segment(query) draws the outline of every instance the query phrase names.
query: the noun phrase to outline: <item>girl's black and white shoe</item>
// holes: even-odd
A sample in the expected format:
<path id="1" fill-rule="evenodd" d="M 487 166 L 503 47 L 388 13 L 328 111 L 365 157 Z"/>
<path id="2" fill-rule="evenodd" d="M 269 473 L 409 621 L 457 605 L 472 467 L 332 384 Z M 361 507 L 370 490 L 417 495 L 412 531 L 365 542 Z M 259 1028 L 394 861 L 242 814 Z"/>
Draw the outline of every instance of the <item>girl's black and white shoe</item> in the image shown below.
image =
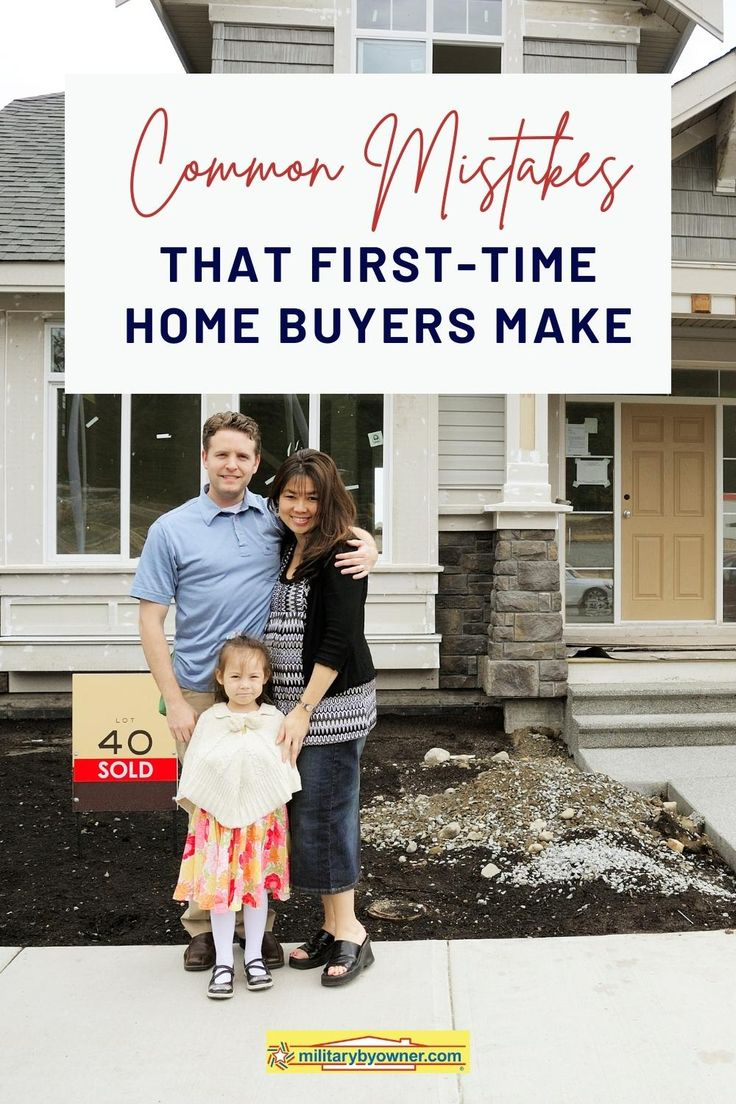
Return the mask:
<path id="1" fill-rule="evenodd" d="M 214 965 L 207 992 L 207 996 L 212 999 L 230 999 L 233 995 L 234 968 L 222 965 Z"/>
<path id="2" fill-rule="evenodd" d="M 258 957 L 244 964 L 244 970 L 246 981 L 246 985 L 249 990 L 262 990 L 269 989 L 273 984 L 273 980 L 270 972 L 262 957 Z"/>

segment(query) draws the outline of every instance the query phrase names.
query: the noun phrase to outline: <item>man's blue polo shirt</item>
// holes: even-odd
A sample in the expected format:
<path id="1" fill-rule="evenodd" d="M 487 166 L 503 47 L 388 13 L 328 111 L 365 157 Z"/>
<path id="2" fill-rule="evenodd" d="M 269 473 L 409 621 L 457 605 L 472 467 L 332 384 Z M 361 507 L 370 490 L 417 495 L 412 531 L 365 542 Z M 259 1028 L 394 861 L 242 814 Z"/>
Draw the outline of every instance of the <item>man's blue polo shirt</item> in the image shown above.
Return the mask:
<path id="1" fill-rule="evenodd" d="M 247 490 L 243 501 L 236 512 L 224 512 L 207 496 L 206 487 L 198 497 L 159 517 L 149 530 L 131 590 L 131 596 L 165 605 L 176 600 L 174 673 L 181 687 L 205 692 L 211 688 L 216 658 L 223 641 L 236 633 L 262 636 L 267 620 L 272 590 L 278 577 L 283 526 L 264 498 Z"/>

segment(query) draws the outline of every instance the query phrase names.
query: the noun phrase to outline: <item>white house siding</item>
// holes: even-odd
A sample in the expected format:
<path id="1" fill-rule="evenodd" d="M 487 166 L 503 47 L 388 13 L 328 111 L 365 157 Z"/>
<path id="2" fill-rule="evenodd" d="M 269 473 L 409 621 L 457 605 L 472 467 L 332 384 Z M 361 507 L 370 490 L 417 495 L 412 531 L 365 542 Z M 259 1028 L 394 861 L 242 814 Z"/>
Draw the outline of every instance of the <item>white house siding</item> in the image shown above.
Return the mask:
<path id="1" fill-rule="evenodd" d="M 636 72 L 636 47 L 632 45 L 620 45 L 601 42 L 585 42 L 556 40 L 526 39 L 524 43 L 524 72 L 528 74 L 598 74 L 602 73 L 609 74 Z"/>
<path id="2" fill-rule="evenodd" d="M 498 500 L 505 478 L 505 395 L 440 395 L 438 405 L 439 492 L 440 514 L 447 512 L 447 508 L 465 505 L 481 506 Z"/>
<path id="3" fill-rule="evenodd" d="M 713 194 L 715 143 L 710 139 L 672 163 L 672 260 L 736 263 L 736 196 Z"/>
<path id="4" fill-rule="evenodd" d="M 60 317 L 61 296 L 33 296 L 13 297 L 13 309 L 9 309 L 0 297 L 0 312 L 4 317 L 6 369 L 3 382 L 4 428 L 2 443 L 4 522 L 2 536 L 2 564 L 42 564 L 44 559 L 45 469 L 45 393 L 44 370 L 44 327 L 47 320 Z"/>
<path id="5" fill-rule="evenodd" d="M 212 73 L 332 73 L 334 69 L 334 33 L 333 29 L 302 28 L 279 26 L 247 25 L 232 23 L 214 23 L 213 28 Z"/>
<path id="6" fill-rule="evenodd" d="M 61 297 L 35 297 L 27 309 L 3 310 L 0 299 L 0 335 L 6 330 L 8 340 L 0 344 L 0 362 L 5 430 L 2 440 L 5 493 L 1 496 L 4 519 L 1 535 L 5 551 L 0 563 L 0 672 L 8 673 L 10 691 L 69 690 L 73 671 L 135 671 L 147 669 L 138 640 L 138 603 L 128 596 L 135 564 L 129 561 L 109 563 L 74 561 L 54 562 L 45 546 L 45 512 L 53 507 L 56 488 L 48 484 L 44 366 L 45 324 L 60 319 Z M 438 685 L 439 638 L 435 631 L 435 599 L 439 569 L 437 559 L 437 396 L 401 395 L 386 398 L 384 429 L 390 485 L 387 501 L 389 546 L 383 563 L 371 576 L 365 626 L 382 688 L 430 688 Z M 224 408 L 232 397 L 207 395 L 206 412 Z M 166 625 L 173 633 L 173 608 Z"/>

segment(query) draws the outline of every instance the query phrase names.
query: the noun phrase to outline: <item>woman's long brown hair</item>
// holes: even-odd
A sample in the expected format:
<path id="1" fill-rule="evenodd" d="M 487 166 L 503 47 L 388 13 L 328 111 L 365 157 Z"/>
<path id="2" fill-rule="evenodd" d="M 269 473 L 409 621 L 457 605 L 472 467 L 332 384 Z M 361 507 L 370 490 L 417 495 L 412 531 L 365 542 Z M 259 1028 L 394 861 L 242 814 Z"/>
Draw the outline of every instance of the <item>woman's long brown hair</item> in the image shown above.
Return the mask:
<path id="1" fill-rule="evenodd" d="M 318 498 L 318 509 L 315 528 L 306 535 L 303 557 L 294 575 L 296 579 L 309 575 L 317 562 L 340 543 L 352 536 L 351 527 L 356 521 L 356 507 L 351 495 L 346 489 L 333 459 L 328 455 L 313 449 L 303 449 L 294 453 L 283 462 L 277 471 L 270 488 L 271 507 L 277 509 L 279 498 L 288 484 L 293 480 L 298 484 L 308 478 L 314 485 Z"/>

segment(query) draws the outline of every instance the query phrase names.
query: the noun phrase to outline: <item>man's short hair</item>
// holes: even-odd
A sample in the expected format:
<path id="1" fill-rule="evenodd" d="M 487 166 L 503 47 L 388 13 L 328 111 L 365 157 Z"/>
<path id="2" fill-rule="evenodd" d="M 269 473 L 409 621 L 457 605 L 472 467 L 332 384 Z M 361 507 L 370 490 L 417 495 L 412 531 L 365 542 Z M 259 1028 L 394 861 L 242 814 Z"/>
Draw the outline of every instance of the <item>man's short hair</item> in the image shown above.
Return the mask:
<path id="1" fill-rule="evenodd" d="M 220 430 L 232 430 L 244 433 L 253 441 L 257 455 L 261 455 L 261 435 L 259 426 L 253 419 L 237 411 L 227 411 L 217 413 L 208 418 L 203 426 L 202 435 L 202 445 L 204 452 L 208 451 L 211 438 Z"/>

